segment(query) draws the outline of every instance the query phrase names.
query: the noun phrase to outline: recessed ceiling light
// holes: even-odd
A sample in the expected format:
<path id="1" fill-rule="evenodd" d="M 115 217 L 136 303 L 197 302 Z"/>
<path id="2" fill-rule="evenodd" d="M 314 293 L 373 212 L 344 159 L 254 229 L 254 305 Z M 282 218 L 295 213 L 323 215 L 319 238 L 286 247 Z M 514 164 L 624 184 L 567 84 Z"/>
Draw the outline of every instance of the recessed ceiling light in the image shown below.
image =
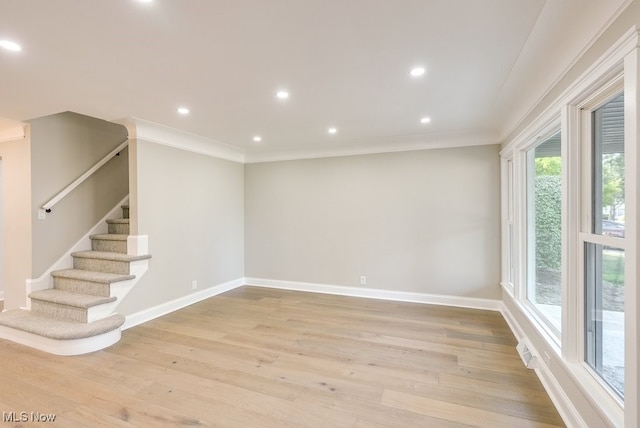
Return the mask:
<path id="1" fill-rule="evenodd" d="M 277 98 L 282 99 L 288 99 L 289 97 L 289 92 L 285 90 L 280 90 L 276 92 L 276 94 Z"/>
<path id="2" fill-rule="evenodd" d="M 144 3 L 151 3 L 155 0 L 138 0 L 139 2 Z"/>
<path id="3" fill-rule="evenodd" d="M 190 112 L 191 111 L 187 108 L 185 107 L 179 107 L 177 110 L 177 112 L 181 115 L 188 115 Z"/>
<path id="4" fill-rule="evenodd" d="M 253 137 L 253 141 L 256 142 L 260 142 L 262 141 L 262 137 L 257 135 Z"/>
<path id="5" fill-rule="evenodd" d="M 421 67 L 415 67 L 410 71 L 410 75 L 414 77 L 418 77 L 424 75 L 425 71 L 425 68 Z"/>
<path id="6" fill-rule="evenodd" d="M 420 123 L 425 124 L 427 124 L 431 122 L 431 118 L 428 117 L 424 117 L 420 119 Z"/>
<path id="7" fill-rule="evenodd" d="M 14 42 L 7 40 L 0 40 L 0 47 L 4 48 L 4 49 L 16 52 L 21 51 L 22 49 L 20 45 Z"/>
<path id="8" fill-rule="evenodd" d="M 328 133 L 331 134 L 335 134 L 337 133 L 337 129 L 335 127 L 332 127 L 328 128 Z"/>

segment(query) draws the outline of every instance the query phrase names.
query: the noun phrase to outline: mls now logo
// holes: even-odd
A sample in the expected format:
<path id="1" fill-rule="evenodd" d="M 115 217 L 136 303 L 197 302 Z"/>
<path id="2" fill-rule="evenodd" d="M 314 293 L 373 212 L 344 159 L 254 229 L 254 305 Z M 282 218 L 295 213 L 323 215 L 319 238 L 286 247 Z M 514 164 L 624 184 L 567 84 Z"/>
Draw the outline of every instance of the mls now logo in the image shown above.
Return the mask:
<path id="1" fill-rule="evenodd" d="M 3 412 L 3 416 L 2 418 L 3 422 L 54 422 L 56 418 L 56 414 L 45 414 L 37 412 Z"/>

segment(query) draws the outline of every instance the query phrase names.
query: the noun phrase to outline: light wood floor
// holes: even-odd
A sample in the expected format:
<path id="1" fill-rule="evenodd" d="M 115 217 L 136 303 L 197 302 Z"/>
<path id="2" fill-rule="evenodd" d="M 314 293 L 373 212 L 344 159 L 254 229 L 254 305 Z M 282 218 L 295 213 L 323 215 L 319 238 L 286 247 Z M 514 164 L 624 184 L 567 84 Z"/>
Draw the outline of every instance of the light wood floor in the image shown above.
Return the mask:
<path id="1" fill-rule="evenodd" d="M 107 350 L 80 357 L 55 357 L 6 341 L 0 341 L 0 411 L 56 414 L 56 424 L 32 424 L 37 426 L 90 427 L 216 426 L 227 427 L 456 427 L 467 426 L 502 427 L 533 427 L 564 426 L 560 418 L 533 371 L 525 369 L 515 350 L 515 341 L 500 313 L 249 287 L 242 287 L 124 332 L 122 340 Z"/>

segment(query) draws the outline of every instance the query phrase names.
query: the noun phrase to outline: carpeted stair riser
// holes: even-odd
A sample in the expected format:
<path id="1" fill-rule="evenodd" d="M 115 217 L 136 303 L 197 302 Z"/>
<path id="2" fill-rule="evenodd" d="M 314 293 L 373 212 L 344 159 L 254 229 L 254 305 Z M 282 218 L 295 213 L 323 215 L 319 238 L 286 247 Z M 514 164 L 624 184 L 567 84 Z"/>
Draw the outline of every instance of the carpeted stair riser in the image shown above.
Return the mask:
<path id="1" fill-rule="evenodd" d="M 121 206 L 124 220 L 125 219 L 129 219 L 129 207 L 128 205 L 125 205 Z"/>
<path id="2" fill-rule="evenodd" d="M 87 316 L 87 311 L 85 308 L 81 308 L 50 302 L 32 299 L 31 304 L 31 310 L 36 313 L 67 321 L 86 323 L 88 319 Z"/>
<path id="3" fill-rule="evenodd" d="M 114 252 L 123 254 L 127 254 L 127 241 L 123 240 L 97 239 L 92 237 L 91 242 L 92 250 L 97 251 L 110 252 Z"/>
<path id="4" fill-rule="evenodd" d="M 128 275 L 130 271 L 130 263 L 126 261 L 103 260 L 99 259 L 82 258 L 74 257 L 73 266 L 76 269 L 119 274 Z"/>
<path id="5" fill-rule="evenodd" d="M 107 220 L 108 230 L 108 234 L 116 234 L 129 235 L 129 219 L 115 219 L 113 220 Z"/>
<path id="6" fill-rule="evenodd" d="M 72 269 L 68 269 L 52 272 L 54 289 L 64 291 L 88 295 L 103 297 L 110 297 L 112 291 L 111 284 L 116 284 L 120 282 L 134 279 L 135 275 L 118 275 L 106 273 Z"/>
<path id="7" fill-rule="evenodd" d="M 54 278 L 54 288 L 59 290 L 105 297 L 109 297 L 111 294 L 111 289 L 110 284 L 104 283 L 93 282 L 70 278 Z"/>

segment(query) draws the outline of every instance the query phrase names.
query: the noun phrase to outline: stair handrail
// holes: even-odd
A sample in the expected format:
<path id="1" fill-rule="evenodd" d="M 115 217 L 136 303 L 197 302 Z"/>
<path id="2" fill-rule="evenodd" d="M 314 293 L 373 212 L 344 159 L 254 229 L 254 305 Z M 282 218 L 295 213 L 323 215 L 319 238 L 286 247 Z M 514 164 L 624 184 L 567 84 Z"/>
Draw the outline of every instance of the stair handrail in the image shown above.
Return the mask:
<path id="1" fill-rule="evenodd" d="M 56 204 L 70 193 L 83 182 L 91 176 L 112 158 L 120 153 L 125 148 L 129 145 L 129 140 L 125 139 L 122 143 L 110 152 L 79 177 L 67 186 L 55 196 L 40 208 L 44 209 L 47 213 L 51 213 L 52 207 Z"/>

